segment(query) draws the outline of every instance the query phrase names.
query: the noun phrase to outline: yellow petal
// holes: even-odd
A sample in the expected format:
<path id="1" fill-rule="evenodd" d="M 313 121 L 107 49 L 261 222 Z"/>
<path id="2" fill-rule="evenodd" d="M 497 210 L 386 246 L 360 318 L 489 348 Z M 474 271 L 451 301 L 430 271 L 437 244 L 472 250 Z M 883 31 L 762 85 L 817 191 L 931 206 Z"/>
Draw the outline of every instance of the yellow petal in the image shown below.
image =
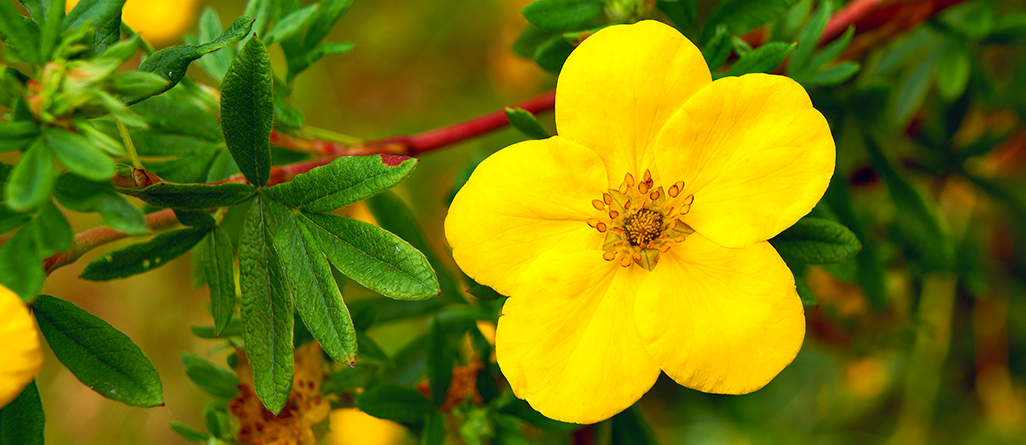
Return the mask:
<path id="1" fill-rule="evenodd" d="M 834 169 L 835 147 L 827 121 L 812 105 L 807 93 L 800 85 L 787 77 L 762 74 L 720 78 L 697 93 L 666 123 L 656 142 L 657 169 L 663 181 L 685 180 L 684 195 L 694 194 L 694 201 L 685 222 L 701 234 L 726 247 L 741 247 L 771 238 L 794 223 L 812 209 L 825 192 Z"/>
<path id="2" fill-rule="evenodd" d="M 792 274 L 771 245 L 765 241 L 740 249 L 724 248 L 695 233 L 662 256 L 658 265 L 641 287 L 635 306 L 635 315 L 639 331 L 648 351 L 664 372 L 680 384 L 704 392 L 731 394 L 748 393 L 763 387 L 794 359 L 802 345 L 805 326 L 803 306 L 796 292 Z"/>
<path id="3" fill-rule="evenodd" d="M 43 359 L 38 331 L 33 318 L 22 300 L 16 294 L 0 284 L 0 407 L 9 403 L 17 397 L 25 386 L 33 380 L 42 365 Z"/>
<path id="4" fill-rule="evenodd" d="M 516 278 L 538 255 L 553 249 L 570 250 L 599 249 L 604 236 L 588 226 L 585 220 L 601 214 L 590 204 L 607 190 L 606 174 L 600 159 L 591 150 L 557 136 L 545 140 L 521 142 L 499 151 L 482 162 L 454 199 L 445 222 L 445 232 L 457 264 L 473 279 L 505 295 L 511 295 Z"/>
<path id="5" fill-rule="evenodd" d="M 666 120 L 691 96 L 711 81 L 709 69 L 700 52 L 695 46 L 672 27 L 655 21 L 644 21 L 631 25 L 610 26 L 589 37 L 572 52 L 559 74 L 556 92 L 555 118 L 559 134 L 594 150 L 603 158 L 608 171 L 610 184 L 618 185 L 626 173 L 639 175 L 652 164 L 653 156 L 649 147 Z"/>
<path id="6" fill-rule="evenodd" d="M 566 422 L 593 423 L 610 417 L 635 403 L 654 383 L 660 370 L 649 356 L 635 328 L 633 308 L 637 288 L 648 272 L 638 267 L 622 268 L 616 263 L 603 260 L 601 251 L 572 252 L 549 252 L 538 259 L 521 277 L 521 284 L 504 305 L 496 336 L 496 353 L 499 366 L 517 396 L 528 401 L 532 407 L 548 417 Z"/>

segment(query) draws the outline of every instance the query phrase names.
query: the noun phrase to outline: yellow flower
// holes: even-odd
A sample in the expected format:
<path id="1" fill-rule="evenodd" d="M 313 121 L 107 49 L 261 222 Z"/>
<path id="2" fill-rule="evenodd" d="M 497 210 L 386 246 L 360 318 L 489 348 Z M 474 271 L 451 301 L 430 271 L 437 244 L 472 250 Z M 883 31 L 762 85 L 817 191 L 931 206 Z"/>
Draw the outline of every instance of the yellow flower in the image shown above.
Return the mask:
<path id="1" fill-rule="evenodd" d="M 355 408 L 337 409 L 331 412 L 330 416 L 331 428 L 323 443 L 331 445 L 394 445 L 400 443 L 404 435 L 405 427 L 397 423 L 390 421 L 373 417 Z"/>
<path id="2" fill-rule="evenodd" d="M 794 359 L 804 339 L 805 315 L 790 270 L 767 241 L 812 210 L 825 191 L 834 168 L 835 149 L 827 122 L 813 107 L 805 90 L 789 78 L 758 73 L 714 81 L 698 49 L 674 29 L 654 21 L 605 28 L 583 42 L 568 58 L 558 79 L 555 111 L 558 136 L 513 144 L 483 161 L 453 201 L 444 228 L 456 262 L 472 278 L 508 296 L 495 334 L 497 361 L 516 395 L 550 418 L 585 424 L 603 420 L 632 405 L 652 386 L 661 370 L 683 386 L 707 392 L 741 395 L 761 388 Z"/>
<path id="3" fill-rule="evenodd" d="M 156 45 L 163 45 L 179 39 L 184 31 L 192 24 L 196 0 L 127 0 L 122 10 L 122 20 L 135 31 L 139 33 L 146 39 Z M 77 4 L 79 0 L 67 0 L 66 8 L 69 12 Z"/>
<path id="4" fill-rule="evenodd" d="M 0 284 L 0 407 L 7 405 L 19 395 L 24 387 L 32 381 L 42 365 L 43 357 L 38 331 L 26 305 L 16 294 Z"/>

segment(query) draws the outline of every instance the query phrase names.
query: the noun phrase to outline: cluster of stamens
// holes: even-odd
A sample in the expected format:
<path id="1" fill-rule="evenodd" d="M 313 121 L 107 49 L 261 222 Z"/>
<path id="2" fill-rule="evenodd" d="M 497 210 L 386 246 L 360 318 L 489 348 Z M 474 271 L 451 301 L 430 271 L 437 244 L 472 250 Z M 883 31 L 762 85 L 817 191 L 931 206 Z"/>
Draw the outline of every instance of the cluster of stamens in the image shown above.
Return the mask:
<path id="1" fill-rule="evenodd" d="M 656 187 L 650 171 L 646 169 L 640 181 L 636 181 L 632 174 L 627 173 L 618 189 L 611 189 L 599 199 L 592 200 L 592 206 L 605 214 L 600 218 L 588 218 L 588 225 L 606 235 L 602 248 L 604 260 L 617 261 L 623 268 L 636 264 L 651 271 L 658 262 L 660 253 L 668 252 L 673 244 L 683 242 L 694 230 L 679 219 L 689 212 L 694 199 L 694 195 L 681 196 L 685 182 L 677 181 L 664 191 L 662 186 Z"/>

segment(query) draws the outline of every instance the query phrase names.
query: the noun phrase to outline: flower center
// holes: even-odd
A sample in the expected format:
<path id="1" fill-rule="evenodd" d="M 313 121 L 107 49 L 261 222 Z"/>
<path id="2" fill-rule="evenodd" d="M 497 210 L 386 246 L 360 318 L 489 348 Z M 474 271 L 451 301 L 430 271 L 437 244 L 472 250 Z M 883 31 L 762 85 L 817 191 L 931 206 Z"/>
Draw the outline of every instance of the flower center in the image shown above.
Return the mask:
<path id="1" fill-rule="evenodd" d="M 660 254 L 669 251 L 673 244 L 683 242 L 694 230 L 681 220 L 689 211 L 694 199 L 693 195 L 681 195 L 684 185 L 684 181 L 678 181 L 664 191 L 663 186 L 656 186 L 649 170 L 645 170 L 640 182 L 636 181 L 633 175 L 628 173 L 618 189 L 611 189 L 599 199 L 591 201 L 596 210 L 604 212 L 601 218 L 589 218 L 586 223 L 606 235 L 602 248 L 605 252 L 602 257 L 608 261 L 617 260 L 621 266 L 626 267 L 636 264 L 645 269 L 652 270 L 658 262 Z"/>
<path id="2" fill-rule="evenodd" d="M 629 243 L 633 246 L 643 246 L 656 239 L 662 232 L 663 214 L 647 208 L 644 208 L 624 219 L 623 228 L 626 237 Z"/>

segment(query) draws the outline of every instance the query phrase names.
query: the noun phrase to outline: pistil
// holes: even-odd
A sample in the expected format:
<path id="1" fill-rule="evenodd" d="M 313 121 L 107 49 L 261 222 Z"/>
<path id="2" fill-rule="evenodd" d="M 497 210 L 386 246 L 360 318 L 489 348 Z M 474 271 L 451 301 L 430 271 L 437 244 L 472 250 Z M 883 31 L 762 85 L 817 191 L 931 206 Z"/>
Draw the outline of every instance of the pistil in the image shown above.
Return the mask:
<path id="1" fill-rule="evenodd" d="M 691 193 L 683 197 L 684 181 L 677 181 L 664 191 L 662 186 L 657 187 L 650 171 L 646 169 L 639 182 L 631 173 L 627 173 L 618 188 L 611 189 L 600 198 L 592 201 L 593 208 L 604 213 L 601 217 L 587 219 L 588 225 L 607 235 L 602 247 L 604 260 L 617 261 L 623 268 L 635 264 L 652 271 L 658 262 L 660 254 L 668 252 L 675 243 L 683 242 L 694 230 L 681 220 L 690 210 L 694 197 Z"/>

